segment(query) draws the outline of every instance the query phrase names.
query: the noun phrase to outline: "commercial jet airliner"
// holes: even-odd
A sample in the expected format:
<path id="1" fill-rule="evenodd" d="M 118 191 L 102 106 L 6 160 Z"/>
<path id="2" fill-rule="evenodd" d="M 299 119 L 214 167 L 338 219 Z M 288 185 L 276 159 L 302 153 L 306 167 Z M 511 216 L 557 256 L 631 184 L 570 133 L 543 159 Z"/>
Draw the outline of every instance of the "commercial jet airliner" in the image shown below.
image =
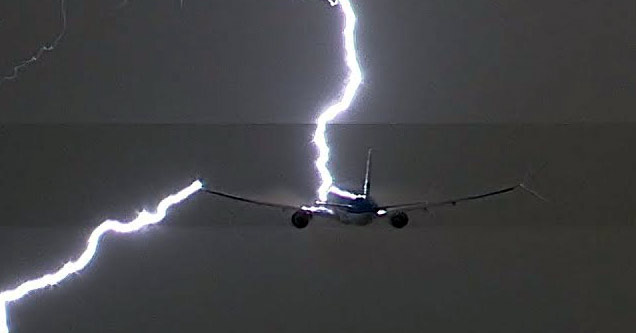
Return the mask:
<path id="1" fill-rule="evenodd" d="M 376 218 L 388 216 L 390 224 L 396 228 L 404 228 L 410 219 L 406 212 L 416 210 L 426 210 L 430 208 L 450 205 L 453 206 L 460 202 L 475 200 L 511 192 L 518 189 L 522 189 L 544 200 L 540 195 L 526 187 L 523 182 L 510 186 L 484 193 L 436 202 L 423 201 L 385 205 L 377 205 L 370 195 L 371 185 L 371 158 L 372 152 L 370 148 L 368 153 L 363 193 L 352 199 L 338 197 L 337 202 L 316 202 L 310 206 L 298 206 L 289 204 L 260 201 L 205 188 L 203 190 L 207 193 L 235 200 L 263 206 L 278 208 L 285 210 L 295 211 L 291 217 L 291 224 L 298 228 L 305 228 L 314 216 L 319 216 L 336 219 L 345 224 L 358 225 L 368 225 Z"/>

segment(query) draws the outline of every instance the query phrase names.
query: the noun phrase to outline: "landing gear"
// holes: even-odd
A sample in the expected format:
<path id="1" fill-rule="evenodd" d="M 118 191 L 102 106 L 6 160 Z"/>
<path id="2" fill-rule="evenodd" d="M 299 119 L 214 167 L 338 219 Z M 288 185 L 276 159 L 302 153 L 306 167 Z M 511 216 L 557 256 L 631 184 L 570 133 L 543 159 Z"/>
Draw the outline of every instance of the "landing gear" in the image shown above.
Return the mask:
<path id="1" fill-rule="evenodd" d="M 292 224 L 297 228 L 301 229 L 306 227 L 311 219 L 312 219 L 313 215 L 311 212 L 303 210 L 298 210 L 292 215 L 291 220 Z"/>
<path id="2" fill-rule="evenodd" d="M 405 227 L 408 223 L 409 218 L 407 214 L 403 212 L 400 211 L 395 213 L 390 217 L 390 222 L 392 226 L 399 229 Z"/>

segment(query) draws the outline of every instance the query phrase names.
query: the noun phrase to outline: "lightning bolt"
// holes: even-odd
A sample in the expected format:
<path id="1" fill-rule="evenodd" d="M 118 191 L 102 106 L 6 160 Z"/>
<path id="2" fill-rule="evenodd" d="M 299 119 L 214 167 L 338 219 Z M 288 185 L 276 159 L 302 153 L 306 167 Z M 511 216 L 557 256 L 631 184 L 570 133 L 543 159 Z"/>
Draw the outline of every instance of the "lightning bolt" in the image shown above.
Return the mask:
<path id="1" fill-rule="evenodd" d="M 343 32 L 345 51 L 345 60 L 350 72 L 341 99 L 327 108 L 318 118 L 316 122 L 317 126 L 314 133 L 313 142 L 318 150 L 318 156 L 315 161 L 315 165 L 319 173 L 321 181 L 317 191 L 319 201 L 323 202 L 327 201 L 328 194 L 332 193 L 339 196 L 351 199 L 364 198 L 365 194 L 355 194 L 339 188 L 335 184 L 328 166 L 330 149 L 326 139 L 327 124 L 349 108 L 362 80 L 362 73 L 357 58 L 355 43 L 355 32 L 356 16 L 351 4 L 350 0 L 327 0 L 331 6 L 339 5 L 345 17 L 345 24 Z M 66 32 L 67 27 L 66 0 L 60 0 L 60 10 L 62 21 L 62 30 L 50 44 L 41 46 L 34 55 L 14 66 L 10 75 L 0 77 L 0 86 L 4 82 L 17 79 L 20 71 L 40 59 L 44 52 L 53 51 Z"/>
<path id="2" fill-rule="evenodd" d="M 154 213 L 143 211 L 132 221 L 125 223 L 114 220 L 107 220 L 101 223 L 91 234 L 87 242 L 87 247 L 75 261 L 70 261 L 56 271 L 25 282 L 13 289 L 0 292 L 0 333 L 9 333 L 7 310 L 9 303 L 16 301 L 35 291 L 60 283 L 71 275 L 84 269 L 92 260 L 98 248 L 102 236 L 108 232 L 129 233 L 138 231 L 146 226 L 161 222 L 166 215 L 169 208 L 183 201 L 198 191 L 203 187 L 202 182 L 197 180 L 187 187 L 174 194 L 168 196 L 161 200 Z M 329 161 L 329 148 L 326 138 L 326 130 L 327 124 L 349 108 L 362 80 L 362 73 L 357 58 L 355 43 L 355 30 L 356 16 L 349 0 L 328 0 L 331 6 L 339 5 L 345 17 L 345 24 L 343 32 L 345 51 L 345 60 L 350 72 L 341 99 L 328 107 L 318 118 L 313 140 L 318 150 L 318 156 L 315 162 L 316 167 L 319 171 L 322 183 L 317 190 L 319 201 L 326 201 L 329 193 L 350 199 L 364 198 L 364 194 L 356 194 L 341 189 L 336 186 L 327 165 Z M 65 34 L 66 28 L 66 7 L 65 0 L 61 0 L 61 11 L 63 26 L 62 30 L 52 43 L 43 46 L 30 58 L 23 61 L 14 67 L 12 75 L 1 77 L 0 84 L 7 81 L 16 79 L 20 70 L 38 60 L 44 52 L 53 50 Z M 325 207 L 313 207 L 303 206 L 302 209 L 310 211 L 332 211 Z"/>
<path id="3" fill-rule="evenodd" d="M 0 85 L 7 81 L 11 81 L 17 79 L 19 71 L 27 67 L 38 60 L 45 52 L 49 52 L 54 50 L 57 46 L 57 45 L 66 33 L 67 25 L 66 0 L 60 0 L 60 10 L 62 22 L 62 28 L 60 32 L 52 42 L 47 45 L 41 46 L 31 57 L 20 62 L 13 67 L 11 74 L 6 76 L 0 77 Z"/>
<path id="4" fill-rule="evenodd" d="M 330 150 L 326 138 L 326 132 L 327 124 L 341 113 L 347 110 L 350 106 L 362 81 L 362 72 L 357 59 L 357 54 L 355 44 L 355 35 L 356 15 L 349 0 L 328 0 L 331 6 L 339 5 L 345 17 L 345 23 L 343 31 L 346 63 L 349 69 L 349 76 L 346 81 L 346 85 L 339 101 L 338 101 L 326 108 L 316 121 L 317 125 L 314 133 L 313 142 L 318 150 L 318 156 L 315 162 L 315 165 L 320 175 L 321 183 L 317 191 L 319 202 L 326 202 L 329 193 L 351 199 L 362 198 L 366 195 L 352 193 L 337 187 L 327 165 L 329 161 L 329 154 Z"/>
<path id="5" fill-rule="evenodd" d="M 197 180 L 187 187 L 174 194 L 168 196 L 161 200 L 154 213 L 143 211 L 133 220 L 127 223 L 123 223 L 115 220 L 107 220 L 101 223 L 91 234 L 88 240 L 86 248 L 77 260 L 66 263 L 63 267 L 56 271 L 25 282 L 14 289 L 4 291 L 0 293 L 0 333 L 9 333 L 9 328 L 6 308 L 9 303 L 20 299 L 26 296 L 30 293 L 59 283 L 71 275 L 80 271 L 86 267 L 92 260 L 99 246 L 101 237 L 106 233 L 111 231 L 119 233 L 131 233 L 139 230 L 146 226 L 158 223 L 163 220 L 169 208 L 183 201 L 202 188 L 202 182 Z"/>

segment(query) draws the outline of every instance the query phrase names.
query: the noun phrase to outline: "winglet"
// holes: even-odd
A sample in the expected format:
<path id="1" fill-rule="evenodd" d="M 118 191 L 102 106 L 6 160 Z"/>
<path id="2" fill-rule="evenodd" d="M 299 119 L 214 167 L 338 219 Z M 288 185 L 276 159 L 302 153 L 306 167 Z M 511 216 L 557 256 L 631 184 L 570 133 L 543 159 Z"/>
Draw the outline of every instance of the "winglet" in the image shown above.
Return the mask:
<path id="1" fill-rule="evenodd" d="M 518 185 L 520 188 L 526 191 L 536 197 L 546 202 L 549 202 L 549 200 L 537 192 L 537 191 L 530 188 L 527 185 L 528 182 L 535 177 L 536 173 L 540 171 L 546 166 L 547 162 L 544 162 L 538 170 L 534 171 L 533 172 L 532 168 L 528 168 L 528 170 L 525 175 L 522 182 Z"/>
<path id="2" fill-rule="evenodd" d="M 536 191 L 527 187 L 524 183 L 520 183 L 519 186 L 522 189 L 526 191 L 536 197 L 546 202 L 549 202 L 549 200 L 543 196 L 541 195 Z"/>

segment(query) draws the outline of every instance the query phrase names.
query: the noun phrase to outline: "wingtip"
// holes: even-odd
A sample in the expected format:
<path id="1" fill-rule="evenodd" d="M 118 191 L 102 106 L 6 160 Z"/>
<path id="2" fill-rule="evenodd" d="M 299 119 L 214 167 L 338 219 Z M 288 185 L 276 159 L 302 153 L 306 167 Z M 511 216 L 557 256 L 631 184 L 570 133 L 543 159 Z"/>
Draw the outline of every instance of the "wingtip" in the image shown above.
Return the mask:
<path id="1" fill-rule="evenodd" d="M 545 202 L 550 202 L 547 198 L 543 196 L 536 191 L 527 187 L 524 183 L 520 183 L 518 186 L 522 189 L 531 194 L 537 198 Z"/>
<path id="2" fill-rule="evenodd" d="M 531 194 L 537 198 L 545 202 L 551 202 L 547 198 L 537 192 L 536 190 L 532 189 L 526 185 L 528 182 L 535 178 L 536 174 L 545 168 L 547 164 L 547 160 L 540 165 L 540 167 L 533 170 L 533 168 L 529 167 L 524 176 L 522 181 L 517 185 L 522 189 Z"/>

